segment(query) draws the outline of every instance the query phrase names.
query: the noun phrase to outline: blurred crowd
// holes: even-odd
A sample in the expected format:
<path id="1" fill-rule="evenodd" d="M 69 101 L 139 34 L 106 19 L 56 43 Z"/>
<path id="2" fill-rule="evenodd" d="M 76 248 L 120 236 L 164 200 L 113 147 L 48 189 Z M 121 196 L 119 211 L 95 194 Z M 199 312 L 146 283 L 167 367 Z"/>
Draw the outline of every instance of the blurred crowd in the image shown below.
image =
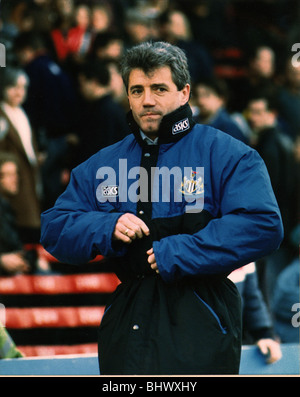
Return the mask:
<path id="1" fill-rule="evenodd" d="M 297 276 L 300 267 L 293 266 L 299 255 L 300 123 L 300 58 L 292 49 L 293 44 L 300 43 L 300 2 L 295 0 L 27 0 L 2 0 L 0 8 L 0 41 L 6 48 L 6 67 L 0 68 L 0 213 L 1 217 L 0 240 L 0 273 L 7 274 L 37 271 L 35 253 L 21 251 L 24 244 L 39 243 L 40 212 L 53 205 L 68 183 L 71 169 L 100 149 L 121 139 L 129 132 L 126 120 L 128 109 L 127 99 L 119 69 L 119 60 L 126 49 L 146 40 L 163 40 L 177 45 L 183 49 L 188 57 L 192 82 L 192 94 L 190 102 L 197 122 L 211 125 L 231 135 L 256 149 L 265 161 L 282 215 L 285 231 L 285 238 L 279 250 L 273 255 L 256 263 L 259 285 L 271 310 L 274 299 L 283 305 L 285 301 L 280 278 L 284 271 L 293 271 L 283 285 L 293 295 L 294 303 L 299 300 Z"/>

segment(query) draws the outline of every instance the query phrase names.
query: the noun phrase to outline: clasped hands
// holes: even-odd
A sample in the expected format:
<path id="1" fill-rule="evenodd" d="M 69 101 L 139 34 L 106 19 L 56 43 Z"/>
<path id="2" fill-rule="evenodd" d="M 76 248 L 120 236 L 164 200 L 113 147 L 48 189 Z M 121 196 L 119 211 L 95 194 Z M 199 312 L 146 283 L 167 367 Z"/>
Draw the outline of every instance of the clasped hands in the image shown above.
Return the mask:
<path id="1" fill-rule="evenodd" d="M 150 231 L 147 225 L 139 218 L 133 214 L 129 213 L 124 213 L 118 220 L 115 227 L 113 234 L 113 238 L 124 243 L 129 244 L 136 239 L 139 238 L 139 239 L 149 235 Z M 152 248 L 147 251 L 148 258 L 148 262 L 153 270 L 159 273 L 154 253 L 153 248 Z"/>

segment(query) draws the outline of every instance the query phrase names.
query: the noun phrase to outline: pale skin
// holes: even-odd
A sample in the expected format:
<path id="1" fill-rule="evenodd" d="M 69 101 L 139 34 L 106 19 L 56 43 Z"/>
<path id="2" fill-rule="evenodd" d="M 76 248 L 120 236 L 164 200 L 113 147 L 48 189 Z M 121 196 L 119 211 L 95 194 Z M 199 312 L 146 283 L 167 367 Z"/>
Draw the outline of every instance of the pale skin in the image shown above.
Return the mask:
<path id="1" fill-rule="evenodd" d="M 264 339 L 261 339 L 256 343 L 262 354 L 266 356 L 267 358 L 266 360 L 268 364 L 274 363 L 280 359 L 281 359 L 282 355 L 280 344 L 276 341 L 272 339 L 268 338 Z"/>
<path id="2" fill-rule="evenodd" d="M 130 74 L 128 88 L 128 98 L 130 107 L 135 120 L 143 132 L 151 139 L 155 139 L 158 135 L 159 126 L 163 117 L 188 102 L 190 94 L 190 85 L 186 84 L 182 90 L 178 90 L 177 85 L 173 82 L 171 70 L 167 65 L 156 69 L 150 74 L 146 74 L 140 69 L 133 69 Z M 137 238 L 142 238 L 150 234 L 149 228 L 142 220 L 133 214 L 129 213 L 124 213 L 118 220 L 114 229 L 113 238 L 126 244 L 129 244 Z M 148 262 L 152 269 L 159 273 L 153 248 L 147 251 L 148 257 Z"/>

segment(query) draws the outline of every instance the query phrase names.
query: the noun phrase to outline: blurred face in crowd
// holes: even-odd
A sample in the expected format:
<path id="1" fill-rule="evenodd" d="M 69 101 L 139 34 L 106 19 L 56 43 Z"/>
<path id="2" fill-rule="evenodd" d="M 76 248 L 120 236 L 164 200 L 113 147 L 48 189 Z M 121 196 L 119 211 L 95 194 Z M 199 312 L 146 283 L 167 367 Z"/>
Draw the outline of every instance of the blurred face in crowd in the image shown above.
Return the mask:
<path id="1" fill-rule="evenodd" d="M 187 19 L 183 13 L 175 11 L 170 14 L 169 20 L 167 25 L 168 33 L 171 37 L 172 38 L 179 39 L 183 39 L 190 38 L 191 34 L 190 33 L 189 25 Z"/>
<path id="2" fill-rule="evenodd" d="M 96 98 L 95 93 L 97 89 L 97 83 L 95 80 L 91 79 L 87 79 L 85 76 L 81 75 L 80 74 L 79 79 L 80 91 L 84 98 L 90 101 L 95 99 Z"/>
<path id="3" fill-rule="evenodd" d="M 56 3 L 57 9 L 58 9 L 60 14 L 65 16 L 69 16 L 73 13 L 73 9 L 74 5 L 73 0 L 57 0 Z"/>
<path id="4" fill-rule="evenodd" d="M 261 99 L 262 100 L 256 100 L 249 103 L 247 111 L 248 111 L 248 120 L 251 126 L 254 131 L 258 132 L 268 127 L 272 127 L 274 124 L 276 119 L 276 115 L 274 111 L 268 109 L 267 104 L 265 100 Z"/>
<path id="5" fill-rule="evenodd" d="M 90 23 L 90 13 L 89 8 L 83 5 L 80 5 L 76 10 L 75 20 L 76 20 L 77 25 L 84 29 L 88 28 L 88 27 Z"/>
<path id="6" fill-rule="evenodd" d="M 121 41 L 116 39 L 117 40 L 114 40 L 110 41 L 106 47 L 99 48 L 96 50 L 96 54 L 99 58 L 118 59 L 121 57 L 123 50 L 123 46 Z"/>
<path id="7" fill-rule="evenodd" d="M 272 76 L 274 72 L 274 52 L 270 49 L 266 47 L 267 48 L 262 48 L 258 51 L 256 56 L 254 60 L 252 61 L 251 66 L 252 70 L 258 75 L 262 77 L 268 78 Z"/>
<path id="8" fill-rule="evenodd" d="M 5 194 L 10 196 L 18 193 L 19 179 L 17 165 L 13 162 L 8 161 L 0 166 L 0 191 Z"/>
<path id="9" fill-rule="evenodd" d="M 20 75 L 17 80 L 15 85 L 6 88 L 5 92 L 4 93 L 4 99 L 6 103 L 13 107 L 17 107 L 21 105 L 24 101 L 26 96 L 28 83 L 26 78 L 24 75 Z"/>
<path id="10" fill-rule="evenodd" d="M 287 73 L 287 79 L 290 86 L 296 90 L 300 90 L 300 65 L 298 66 L 294 66 L 291 62 L 288 64 Z"/>
<path id="11" fill-rule="evenodd" d="M 103 7 L 95 7 L 92 11 L 92 26 L 95 31 L 100 32 L 105 31 L 109 26 L 111 21 L 110 20 L 110 16 L 108 11 Z"/>
<path id="12" fill-rule="evenodd" d="M 143 132 L 151 138 L 155 138 L 158 134 L 158 130 L 163 116 L 173 111 L 188 102 L 189 99 L 190 87 L 188 83 L 182 90 L 178 90 L 177 85 L 173 82 L 171 70 L 167 65 L 154 70 L 149 74 L 145 74 L 143 70 L 139 69 L 133 69 L 129 75 L 128 94 L 129 103 L 135 120 Z"/>
<path id="13" fill-rule="evenodd" d="M 126 29 L 131 39 L 134 43 L 140 43 L 148 40 L 151 36 L 151 30 L 149 26 L 145 23 L 132 21 L 127 21 L 126 25 Z"/>
<path id="14" fill-rule="evenodd" d="M 199 108 L 200 112 L 200 118 L 208 118 L 214 115 L 224 104 L 224 100 L 220 97 L 210 88 L 203 85 L 199 85 L 195 87 L 194 98 L 195 96 L 195 105 Z"/>

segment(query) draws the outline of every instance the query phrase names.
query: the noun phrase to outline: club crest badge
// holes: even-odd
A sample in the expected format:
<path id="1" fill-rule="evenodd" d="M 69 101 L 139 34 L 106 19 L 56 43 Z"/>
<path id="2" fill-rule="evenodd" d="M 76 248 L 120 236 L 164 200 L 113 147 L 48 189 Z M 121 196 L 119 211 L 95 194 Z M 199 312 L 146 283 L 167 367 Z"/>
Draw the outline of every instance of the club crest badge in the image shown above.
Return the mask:
<path id="1" fill-rule="evenodd" d="M 196 196 L 200 195 L 204 193 L 204 182 L 202 176 L 199 176 L 197 172 L 195 171 L 191 171 L 190 177 L 185 176 L 181 185 L 180 192 L 187 196 Z"/>

